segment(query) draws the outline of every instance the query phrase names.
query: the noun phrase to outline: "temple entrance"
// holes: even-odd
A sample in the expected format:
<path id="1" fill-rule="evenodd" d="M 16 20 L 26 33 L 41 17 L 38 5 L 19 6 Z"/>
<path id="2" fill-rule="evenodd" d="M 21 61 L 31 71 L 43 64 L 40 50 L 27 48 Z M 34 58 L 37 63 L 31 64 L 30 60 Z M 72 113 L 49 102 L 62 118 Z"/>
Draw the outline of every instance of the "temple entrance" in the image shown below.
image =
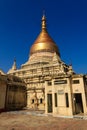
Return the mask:
<path id="1" fill-rule="evenodd" d="M 48 110 L 47 108 L 49 114 L 50 113 L 52 112 L 52 94 L 47 94 L 47 102 Z"/>
<path id="2" fill-rule="evenodd" d="M 81 93 L 76 93 L 78 94 L 74 94 L 75 102 L 75 113 L 78 114 L 79 113 L 83 113 L 83 108 L 82 97 Z"/>

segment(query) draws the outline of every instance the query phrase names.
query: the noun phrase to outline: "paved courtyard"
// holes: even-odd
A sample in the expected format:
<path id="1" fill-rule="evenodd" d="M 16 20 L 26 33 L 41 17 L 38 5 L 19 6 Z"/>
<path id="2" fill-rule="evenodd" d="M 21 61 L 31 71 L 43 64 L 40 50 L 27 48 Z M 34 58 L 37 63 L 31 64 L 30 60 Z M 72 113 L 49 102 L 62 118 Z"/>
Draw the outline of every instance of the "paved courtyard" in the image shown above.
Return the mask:
<path id="1" fill-rule="evenodd" d="M 32 111 L 28 111 L 24 110 L 25 111 L 20 111 L 8 112 L 4 113 L 6 112 L 0 114 L 0 130 L 87 130 L 87 121 L 86 119 L 78 118 L 64 118 L 54 117 L 43 114 L 43 112 L 41 112 L 35 111 L 37 112 Z"/>

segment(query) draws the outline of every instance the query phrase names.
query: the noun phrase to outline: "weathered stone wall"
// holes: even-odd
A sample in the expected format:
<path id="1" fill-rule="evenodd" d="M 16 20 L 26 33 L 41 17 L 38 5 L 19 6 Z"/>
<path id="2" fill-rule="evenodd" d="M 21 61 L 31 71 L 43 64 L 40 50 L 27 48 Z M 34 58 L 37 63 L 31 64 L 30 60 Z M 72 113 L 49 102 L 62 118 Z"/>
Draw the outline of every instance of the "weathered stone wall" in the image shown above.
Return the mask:
<path id="1" fill-rule="evenodd" d="M 4 111 L 5 107 L 5 103 L 6 91 L 6 83 L 2 81 L 0 81 L 0 112 L 3 111 Z"/>
<path id="2" fill-rule="evenodd" d="M 24 86 L 14 85 L 8 85 L 7 88 L 8 86 L 7 92 L 6 105 L 6 110 L 11 110 L 20 109 L 24 107 L 26 107 L 26 103 L 27 99 L 25 98 L 27 98 L 26 93 L 26 88 Z"/>
<path id="3" fill-rule="evenodd" d="M 1 111 L 14 110 L 21 109 L 25 107 L 26 107 L 27 103 L 27 92 L 25 83 L 19 78 L 15 76 L 7 75 L 0 75 L 0 113 Z"/>

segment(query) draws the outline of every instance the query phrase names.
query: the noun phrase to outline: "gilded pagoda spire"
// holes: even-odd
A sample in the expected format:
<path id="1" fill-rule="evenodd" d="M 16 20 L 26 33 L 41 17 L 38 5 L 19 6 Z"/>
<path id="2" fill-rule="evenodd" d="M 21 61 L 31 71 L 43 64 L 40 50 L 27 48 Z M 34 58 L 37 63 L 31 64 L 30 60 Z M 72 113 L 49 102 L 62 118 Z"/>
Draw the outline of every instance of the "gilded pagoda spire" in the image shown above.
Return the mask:
<path id="1" fill-rule="evenodd" d="M 49 52 L 53 53 L 56 52 L 60 57 L 60 54 L 57 46 L 56 45 L 56 44 L 49 34 L 46 27 L 46 18 L 44 13 L 43 12 L 42 20 L 41 25 L 42 23 L 41 31 L 38 37 L 37 37 L 30 50 L 30 55 L 31 55 L 38 52 Z"/>
<path id="2" fill-rule="evenodd" d="M 46 19 L 45 14 L 43 14 L 42 19 L 42 30 L 46 30 Z"/>

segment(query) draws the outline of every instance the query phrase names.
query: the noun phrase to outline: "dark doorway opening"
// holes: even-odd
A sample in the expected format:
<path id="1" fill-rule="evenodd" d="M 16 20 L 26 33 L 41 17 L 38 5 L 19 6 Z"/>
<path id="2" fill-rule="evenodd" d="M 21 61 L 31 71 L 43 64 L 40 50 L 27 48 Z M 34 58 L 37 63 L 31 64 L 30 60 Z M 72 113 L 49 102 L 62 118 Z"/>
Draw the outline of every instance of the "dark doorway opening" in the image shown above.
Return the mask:
<path id="1" fill-rule="evenodd" d="M 82 98 L 82 94 L 80 93 L 76 93 L 78 94 L 74 94 L 75 100 L 75 113 L 78 114 L 79 113 L 83 113 L 83 107 Z"/>
<path id="2" fill-rule="evenodd" d="M 48 113 L 51 113 L 52 111 L 52 94 L 47 94 L 47 103 L 48 109 Z"/>

